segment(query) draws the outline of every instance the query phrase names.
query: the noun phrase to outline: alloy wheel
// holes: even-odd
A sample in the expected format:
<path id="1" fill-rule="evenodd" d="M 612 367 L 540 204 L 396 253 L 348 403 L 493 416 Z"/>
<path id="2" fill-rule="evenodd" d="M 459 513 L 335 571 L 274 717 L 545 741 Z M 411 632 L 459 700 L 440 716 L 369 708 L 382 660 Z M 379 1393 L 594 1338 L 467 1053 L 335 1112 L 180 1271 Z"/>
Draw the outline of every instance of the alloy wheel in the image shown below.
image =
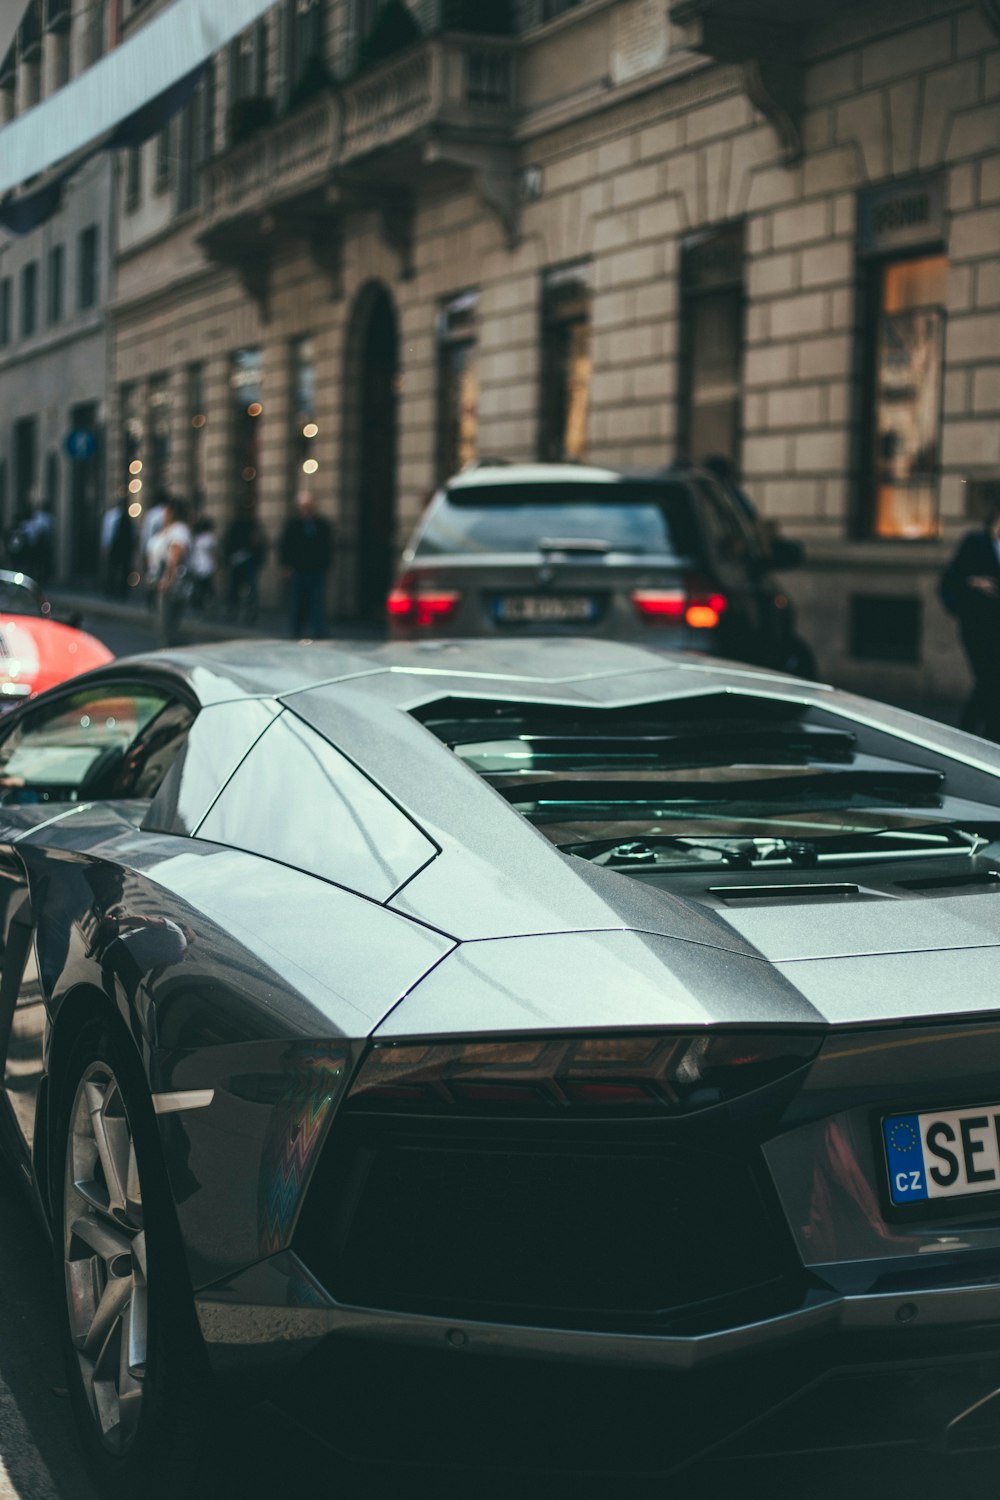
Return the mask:
<path id="1" fill-rule="evenodd" d="M 125 1455 L 135 1437 L 142 1409 L 148 1338 L 148 1304 L 146 1246 L 141 1187 L 132 1130 L 119 1083 L 108 1064 L 96 1060 L 87 1066 L 77 1086 L 70 1117 L 63 1200 L 63 1246 L 70 1335 L 91 1413 L 104 1446 L 115 1455 Z"/>

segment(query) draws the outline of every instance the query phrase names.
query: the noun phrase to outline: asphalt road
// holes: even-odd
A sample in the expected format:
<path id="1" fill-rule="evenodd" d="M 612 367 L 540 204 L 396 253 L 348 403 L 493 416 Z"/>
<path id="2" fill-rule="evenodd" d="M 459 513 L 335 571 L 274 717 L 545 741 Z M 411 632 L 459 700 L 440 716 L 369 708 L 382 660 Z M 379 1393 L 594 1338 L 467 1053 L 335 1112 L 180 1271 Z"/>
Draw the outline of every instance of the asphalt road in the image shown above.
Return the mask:
<path id="1" fill-rule="evenodd" d="M 679 1493 L 702 1500 L 784 1500 L 924 1500 L 986 1500 L 998 1491 L 1000 1452 L 951 1458 L 904 1448 L 891 1452 L 820 1453 L 779 1460 L 769 1456 L 720 1459 L 663 1482 L 638 1477 L 525 1481 L 484 1466 L 481 1472 L 439 1476 L 425 1470 L 352 1472 L 331 1448 L 302 1433 L 288 1416 L 267 1405 L 218 1416 L 218 1436 L 202 1474 L 198 1500 L 270 1500 L 274 1496 L 319 1496 L 339 1500 L 421 1500 L 425 1494 L 442 1500 L 603 1500 L 671 1500 Z M 45 1237 L 16 1184 L 0 1171 L 0 1500 L 97 1500 L 79 1458 L 56 1335 L 51 1292 L 52 1256 Z M 94 621 L 86 625 L 119 655 L 155 646 L 153 631 L 137 625 Z M 517 1439 L 500 1420 L 495 1452 L 513 1452 Z M 330 1396 L 330 1429 L 336 1428 L 336 1400 Z M 392 1401 L 388 1401 L 384 1420 L 393 1422 Z"/>

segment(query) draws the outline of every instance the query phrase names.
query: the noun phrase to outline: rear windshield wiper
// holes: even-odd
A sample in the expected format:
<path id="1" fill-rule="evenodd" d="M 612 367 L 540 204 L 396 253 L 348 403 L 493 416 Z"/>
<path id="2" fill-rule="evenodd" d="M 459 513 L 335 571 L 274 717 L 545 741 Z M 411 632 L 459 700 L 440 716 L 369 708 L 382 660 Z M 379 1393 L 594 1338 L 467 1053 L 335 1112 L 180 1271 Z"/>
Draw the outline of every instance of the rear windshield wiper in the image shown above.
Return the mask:
<path id="1" fill-rule="evenodd" d="M 544 553 L 583 553 L 604 555 L 613 550 L 611 545 L 608 541 L 600 539 L 576 538 L 541 538 L 538 543 L 538 550 Z"/>

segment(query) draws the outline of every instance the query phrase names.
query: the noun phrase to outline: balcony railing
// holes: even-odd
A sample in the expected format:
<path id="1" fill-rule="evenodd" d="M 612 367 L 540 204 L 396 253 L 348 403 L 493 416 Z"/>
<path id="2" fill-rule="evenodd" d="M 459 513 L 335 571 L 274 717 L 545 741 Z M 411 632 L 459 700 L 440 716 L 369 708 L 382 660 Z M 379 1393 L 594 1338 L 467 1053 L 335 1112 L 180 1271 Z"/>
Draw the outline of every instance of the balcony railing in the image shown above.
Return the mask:
<path id="1" fill-rule="evenodd" d="M 362 75 L 335 93 L 322 96 L 218 158 L 204 169 L 207 241 L 218 230 L 336 184 L 340 172 L 355 187 L 364 176 L 364 163 L 369 156 L 380 155 L 380 182 L 392 174 L 392 150 L 432 137 L 445 140 L 508 141 L 516 104 L 514 42 L 508 38 L 447 34 L 425 41 Z M 405 168 L 400 157 L 400 172 L 409 181 L 413 155 L 407 151 Z"/>
<path id="2" fill-rule="evenodd" d="M 514 45 L 506 38 L 446 35 L 424 43 L 355 81 L 345 92 L 344 161 L 352 161 L 432 126 L 453 131 L 503 130 L 512 122 L 515 100 Z"/>
<path id="3" fill-rule="evenodd" d="M 327 95 L 314 100 L 285 119 L 224 154 L 204 169 L 206 229 L 257 213 L 265 212 L 283 202 L 324 186 L 339 159 L 341 136 L 341 107 L 336 97 Z"/>

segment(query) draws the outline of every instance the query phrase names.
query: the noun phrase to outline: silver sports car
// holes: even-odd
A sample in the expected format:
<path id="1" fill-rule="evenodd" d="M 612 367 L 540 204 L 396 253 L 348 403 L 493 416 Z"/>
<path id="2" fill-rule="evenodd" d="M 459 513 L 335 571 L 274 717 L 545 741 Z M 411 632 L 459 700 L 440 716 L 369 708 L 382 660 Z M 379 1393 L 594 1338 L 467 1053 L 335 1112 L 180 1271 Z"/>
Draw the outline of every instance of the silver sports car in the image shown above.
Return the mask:
<path id="1" fill-rule="evenodd" d="M 638 646 L 558 640 L 352 648 L 244 643 L 120 661 L 19 707 L 0 727 L 0 1001 L 5 1147 L 52 1233 L 72 1400 L 92 1466 L 108 1494 L 177 1496 L 208 1420 L 210 1382 L 239 1382 L 248 1396 L 278 1389 L 344 1453 L 463 1463 L 638 1472 L 667 1472 L 722 1444 L 744 1453 L 808 1443 L 977 1442 L 1000 1374 L 1000 750 L 957 732 L 811 683 Z"/>

